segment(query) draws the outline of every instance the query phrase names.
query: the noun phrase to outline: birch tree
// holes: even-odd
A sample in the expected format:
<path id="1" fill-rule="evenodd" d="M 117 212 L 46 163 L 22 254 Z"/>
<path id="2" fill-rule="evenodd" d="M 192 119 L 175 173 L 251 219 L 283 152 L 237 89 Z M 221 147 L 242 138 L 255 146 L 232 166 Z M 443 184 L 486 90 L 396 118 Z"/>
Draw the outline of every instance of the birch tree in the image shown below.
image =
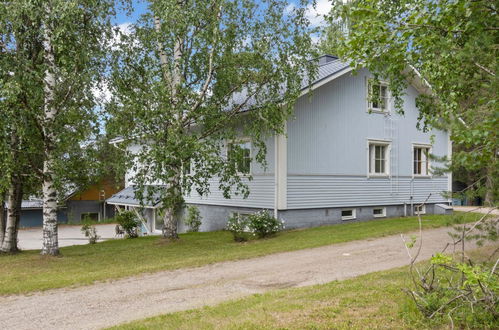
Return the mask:
<path id="1" fill-rule="evenodd" d="M 92 134 L 96 117 L 95 109 L 96 101 L 92 91 L 103 74 L 107 35 L 110 31 L 110 19 L 113 9 L 114 1 L 85 1 L 47 0 L 40 3 L 42 9 L 41 28 L 43 39 L 43 82 L 44 100 L 43 113 L 38 117 L 43 134 L 44 157 L 43 168 L 43 243 L 42 254 L 58 255 L 57 211 L 58 191 L 62 183 L 61 179 L 68 175 L 67 171 L 72 170 L 67 161 L 85 140 Z M 74 164 L 82 166 L 86 164 Z"/>
<path id="2" fill-rule="evenodd" d="M 22 7 L 9 2 L 0 2 L 0 77 L 0 112 L 3 121 L 0 131 L 0 156 L 2 160 L 0 164 L 0 198 L 2 205 L 0 219 L 0 251 L 11 253 L 18 252 L 17 237 L 23 191 L 29 193 L 36 184 L 39 173 L 39 140 L 38 129 L 31 110 L 41 105 L 38 91 L 40 86 L 36 71 L 32 69 L 40 63 L 38 59 L 39 49 L 36 36 L 37 24 L 28 13 L 36 8 L 28 6 Z M 6 205 L 6 216 L 4 216 L 4 201 Z"/>
<path id="3" fill-rule="evenodd" d="M 256 160 L 264 163 L 266 149 L 264 141 L 266 136 L 281 132 L 307 77 L 312 78 L 315 69 L 311 54 L 312 44 L 309 36 L 311 29 L 305 15 L 306 0 L 293 8 L 284 0 L 208 0 L 157 0 L 149 2 L 148 10 L 132 28 L 131 34 L 122 36 L 122 43 L 114 55 L 112 81 L 113 101 L 108 108 L 112 117 L 108 125 L 109 130 L 124 138 L 123 147 L 135 144 L 143 146 L 133 156 L 134 181 L 138 197 L 145 201 L 155 194 L 160 196 L 163 212 L 163 234 L 166 239 L 177 239 L 178 212 L 183 205 L 183 195 L 193 192 L 206 195 L 210 191 L 209 179 L 215 176 L 226 198 L 234 194 L 248 195 L 247 182 L 250 178 L 238 176 L 238 164 L 244 153 L 236 147 L 230 149 L 228 158 L 223 152 L 228 142 L 241 136 L 250 137 L 257 151 Z M 150 185 L 157 182 L 164 185 Z"/>
<path id="4" fill-rule="evenodd" d="M 55 255 L 59 254 L 57 227 L 57 208 L 60 194 L 72 179 L 89 165 L 85 162 L 85 152 L 81 145 L 97 133 L 97 116 L 96 109 L 97 101 L 93 93 L 105 68 L 106 46 L 111 30 L 110 20 L 114 9 L 114 1 L 84 0 L 1 1 L 1 10 L 3 26 L 1 43 L 5 64 L 10 56 L 9 67 L 14 69 L 3 73 L 2 101 L 19 99 L 1 110 L 22 110 L 22 119 L 34 125 L 18 125 L 12 127 L 22 133 L 24 147 L 33 152 L 39 171 L 34 171 L 40 180 L 43 194 L 43 243 L 42 254 Z M 12 158 L 12 174 L 22 163 L 18 158 Z M 13 184 L 7 184 L 11 190 Z"/>

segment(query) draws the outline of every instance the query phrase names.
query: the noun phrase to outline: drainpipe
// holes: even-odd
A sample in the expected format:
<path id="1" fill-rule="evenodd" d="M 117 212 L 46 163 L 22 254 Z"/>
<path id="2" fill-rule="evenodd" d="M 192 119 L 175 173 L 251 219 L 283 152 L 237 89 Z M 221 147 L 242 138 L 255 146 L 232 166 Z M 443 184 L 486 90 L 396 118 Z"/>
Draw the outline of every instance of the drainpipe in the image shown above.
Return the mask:
<path id="1" fill-rule="evenodd" d="M 278 220 L 278 211 L 279 189 L 279 159 L 278 140 L 278 136 L 276 133 L 274 140 L 274 187 L 275 191 L 274 196 L 274 218 Z"/>
<path id="2" fill-rule="evenodd" d="M 414 178 L 412 178 L 410 182 L 410 204 L 411 210 L 410 212 L 411 216 L 414 216 L 414 204 L 413 197 L 414 189 L 413 185 L 414 181 Z"/>

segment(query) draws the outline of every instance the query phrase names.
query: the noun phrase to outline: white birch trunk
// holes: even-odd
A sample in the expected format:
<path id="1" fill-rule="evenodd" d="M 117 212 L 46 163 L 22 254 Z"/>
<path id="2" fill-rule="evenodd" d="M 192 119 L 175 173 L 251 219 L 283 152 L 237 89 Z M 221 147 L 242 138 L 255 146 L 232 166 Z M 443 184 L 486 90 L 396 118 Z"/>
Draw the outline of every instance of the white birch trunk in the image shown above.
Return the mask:
<path id="1" fill-rule="evenodd" d="M 4 196 L 0 196 L 1 197 L 0 200 L 0 248 L 3 244 L 4 238 L 5 237 L 6 225 L 5 206 L 5 201 Z"/>
<path id="2" fill-rule="evenodd" d="M 166 208 L 163 221 L 163 237 L 167 239 L 173 240 L 178 239 L 178 230 L 177 226 L 178 222 L 178 216 L 177 212 L 180 205 L 175 204 L 174 205 L 170 205 L 170 207 Z M 181 197 L 180 184 L 181 176 L 180 178 L 181 169 L 178 170 L 172 179 L 168 182 L 168 189 L 172 188 L 172 194 L 173 200 L 178 201 L 177 197 Z"/>
<path id="3" fill-rule="evenodd" d="M 44 134 L 44 147 L 45 159 L 43 165 L 43 245 L 41 254 L 48 255 L 59 255 L 58 240 L 57 213 L 57 192 L 54 185 L 54 171 L 53 173 L 54 157 L 53 152 L 55 143 L 54 122 L 57 115 L 57 110 L 55 106 L 55 90 L 56 84 L 55 69 L 55 59 L 52 42 L 52 36 L 53 32 L 49 23 L 45 22 L 43 26 L 44 30 L 44 40 L 43 44 L 44 50 L 44 61 L 47 66 L 44 79 L 44 116 L 42 120 L 42 126 Z M 45 14 L 48 21 L 51 17 L 51 11 L 50 4 L 46 4 L 45 9 Z"/>
<path id="4" fill-rule="evenodd" d="M 181 72 L 181 61 L 183 54 L 183 40 L 181 37 L 177 37 L 174 47 L 173 66 L 173 71 L 170 75 L 168 61 L 163 44 L 158 40 L 157 45 L 161 68 L 162 66 L 164 82 L 171 88 L 172 104 L 177 105 L 177 99 L 178 89 L 182 79 Z M 163 234 L 164 238 L 173 240 L 178 239 L 178 231 L 177 226 L 178 220 L 177 213 L 178 205 L 172 205 L 165 209 L 163 221 Z M 181 194 L 180 188 L 181 172 L 181 168 L 177 168 L 174 175 L 169 181 L 167 189 L 173 192 L 173 199 L 177 200 L 178 194 Z M 173 117 L 173 124 L 168 126 L 170 130 L 176 127 L 181 127 L 181 121 L 184 116 L 180 113 L 175 113 Z M 161 32 L 161 21 L 159 17 L 155 15 L 154 20 L 155 30 L 159 35 Z M 177 5 L 181 6 L 185 3 L 181 2 Z"/>
<path id="5" fill-rule="evenodd" d="M 8 253 L 14 253 L 18 251 L 18 245 L 17 247 L 18 239 L 18 229 L 20 218 L 20 211 L 22 199 L 22 188 L 21 183 L 17 178 L 13 178 L 8 192 L 7 203 L 7 216 L 5 226 L 5 235 L 1 246 L 0 251 Z"/>

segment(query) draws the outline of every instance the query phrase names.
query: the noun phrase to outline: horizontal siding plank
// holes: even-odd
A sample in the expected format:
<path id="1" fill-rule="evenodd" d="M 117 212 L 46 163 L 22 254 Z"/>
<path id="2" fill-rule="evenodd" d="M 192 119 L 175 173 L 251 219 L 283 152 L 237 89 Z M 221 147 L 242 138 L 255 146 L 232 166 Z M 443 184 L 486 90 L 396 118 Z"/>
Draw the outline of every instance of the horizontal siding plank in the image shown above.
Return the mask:
<path id="1" fill-rule="evenodd" d="M 231 194 L 231 199 L 225 199 L 222 192 L 219 188 L 219 180 L 215 178 L 209 181 L 211 190 L 208 196 L 201 196 L 193 189 L 190 196 L 184 196 L 186 203 L 191 203 L 211 205 L 236 206 L 262 208 L 273 208 L 274 200 L 274 177 L 266 175 L 254 175 L 252 181 L 246 181 L 250 192 L 249 196 L 245 199 L 240 195 Z"/>
<path id="2" fill-rule="evenodd" d="M 445 198 L 441 196 L 441 192 L 447 190 L 447 177 L 423 178 L 407 178 L 377 179 L 355 176 L 349 176 L 343 177 L 322 175 L 320 176 L 288 176 L 288 209 L 297 209 L 327 207 L 362 206 L 373 205 L 392 205 L 412 202 L 409 196 L 413 196 L 413 203 L 422 203 L 431 192 L 430 203 L 445 202 Z"/>

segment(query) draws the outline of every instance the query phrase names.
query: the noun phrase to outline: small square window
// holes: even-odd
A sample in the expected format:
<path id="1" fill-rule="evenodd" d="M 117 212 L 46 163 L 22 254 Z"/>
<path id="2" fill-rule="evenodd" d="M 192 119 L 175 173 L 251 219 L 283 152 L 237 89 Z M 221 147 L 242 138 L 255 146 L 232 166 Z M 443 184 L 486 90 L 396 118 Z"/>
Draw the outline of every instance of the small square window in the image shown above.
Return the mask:
<path id="1" fill-rule="evenodd" d="M 377 112 L 388 112 L 389 96 L 388 86 L 386 83 L 378 82 L 378 83 L 371 79 L 372 80 L 368 80 L 368 111 Z"/>
<path id="2" fill-rule="evenodd" d="M 384 207 L 380 207 L 378 208 L 373 208 L 373 216 L 376 217 L 386 217 L 386 208 Z"/>
<path id="3" fill-rule="evenodd" d="M 418 205 L 414 206 L 414 214 L 416 215 L 420 214 L 421 215 L 426 214 L 426 205 Z"/>
<path id="4" fill-rule="evenodd" d="M 355 219 L 356 217 L 356 210 L 354 209 L 344 209 L 342 210 L 341 211 L 341 219 L 344 220 L 348 220 Z"/>
<path id="5" fill-rule="evenodd" d="M 251 168 L 251 142 L 247 141 L 243 141 L 241 142 L 235 142 L 228 144 L 227 156 L 229 162 L 234 162 L 236 167 L 237 172 L 241 174 L 250 174 Z"/>

